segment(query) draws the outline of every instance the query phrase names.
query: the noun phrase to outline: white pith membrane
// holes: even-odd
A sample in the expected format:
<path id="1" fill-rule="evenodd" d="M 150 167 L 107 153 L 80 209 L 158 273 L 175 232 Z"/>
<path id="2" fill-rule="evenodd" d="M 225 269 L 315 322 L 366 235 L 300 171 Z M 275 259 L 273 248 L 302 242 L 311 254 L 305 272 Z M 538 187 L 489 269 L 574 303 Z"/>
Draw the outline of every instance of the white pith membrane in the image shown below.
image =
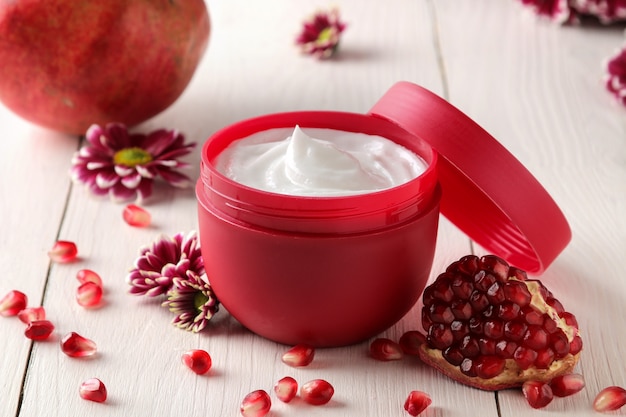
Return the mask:
<path id="1" fill-rule="evenodd" d="M 579 359 L 580 351 L 575 355 L 569 353 L 562 358 L 554 360 L 547 369 L 542 369 L 531 366 L 525 370 L 519 367 L 514 359 L 505 359 L 504 370 L 497 376 L 487 379 L 476 376 L 472 378 L 462 373 L 459 366 L 452 365 L 443 356 L 441 350 L 429 347 L 427 343 L 422 343 L 420 347 L 420 359 L 455 380 L 467 385 L 484 390 L 498 390 L 519 387 L 526 381 L 535 381 L 548 382 L 558 376 L 571 373 Z M 571 343 L 576 336 L 580 334 L 578 328 L 568 325 L 565 321 L 552 306 L 548 305 L 540 293 L 541 283 L 533 280 L 525 281 L 509 276 L 509 280 L 524 283 L 531 294 L 530 306 L 538 312 L 545 314 L 555 322 L 558 328 L 562 330 Z"/>

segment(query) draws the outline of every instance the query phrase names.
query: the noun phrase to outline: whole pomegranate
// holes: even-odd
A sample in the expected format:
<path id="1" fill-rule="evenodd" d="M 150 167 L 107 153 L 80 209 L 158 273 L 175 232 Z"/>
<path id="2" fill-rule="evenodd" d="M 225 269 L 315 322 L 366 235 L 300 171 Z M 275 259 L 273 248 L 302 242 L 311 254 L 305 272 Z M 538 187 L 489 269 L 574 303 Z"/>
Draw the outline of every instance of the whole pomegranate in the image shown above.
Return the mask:
<path id="1" fill-rule="evenodd" d="M 96 123 L 121 122 L 128 125 L 135 125 L 163 111 L 179 97 L 190 81 L 208 44 L 210 29 L 209 15 L 204 0 L 116 0 L 94 1 L 58 0 L 22 0 L 18 1 L 0 1 L 0 101 L 19 116 L 41 126 L 68 133 L 84 133 L 90 125 Z"/>

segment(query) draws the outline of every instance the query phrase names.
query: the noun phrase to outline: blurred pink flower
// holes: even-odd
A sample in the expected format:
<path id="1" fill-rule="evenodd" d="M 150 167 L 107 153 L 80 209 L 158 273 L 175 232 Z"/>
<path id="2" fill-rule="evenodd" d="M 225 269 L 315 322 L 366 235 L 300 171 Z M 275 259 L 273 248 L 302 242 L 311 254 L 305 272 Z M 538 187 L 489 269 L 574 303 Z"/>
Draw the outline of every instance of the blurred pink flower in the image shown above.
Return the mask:
<path id="1" fill-rule="evenodd" d="M 547 17 L 558 23 L 563 24 L 578 23 L 581 16 L 592 16 L 596 18 L 603 24 L 609 24 L 618 21 L 622 21 L 626 20 L 626 0 L 520 0 L 522 4 L 532 8 L 537 15 Z"/>
<path id="2" fill-rule="evenodd" d="M 626 106 L 626 45 L 625 45 L 617 51 L 613 56 L 609 58 L 606 67 L 607 76 L 606 83 L 607 88 L 617 99 L 620 103 Z"/>
<path id="3" fill-rule="evenodd" d="M 333 9 L 328 12 L 319 11 L 303 23 L 303 27 L 301 32 L 296 39 L 296 44 L 300 46 L 302 52 L 316 57 L 321 59 L 328 58 L 336 52 L 340 39 L 340 35 L 346 29 L 346 24 L 340 21 L 339 13 L 338 9 Z"/>
<path id="4" fill-rule="evenodd" d="M 520 0 L 523 4 L 532 8 L 537 15 L 544 17 L 546 17 L 555 22 L 561 24 L 571 23 L 576 20 L 576 14 L 569 4 L 571 0 Z"/>
<path id="5" fill-rule="evenodd" d="M 570 0 L 570 3 L 575 10 L 584 15 L 589 15 L 596 16 L 602 23 L 606 24 L 618 21 L 626 20 L 626 0 Z"/>

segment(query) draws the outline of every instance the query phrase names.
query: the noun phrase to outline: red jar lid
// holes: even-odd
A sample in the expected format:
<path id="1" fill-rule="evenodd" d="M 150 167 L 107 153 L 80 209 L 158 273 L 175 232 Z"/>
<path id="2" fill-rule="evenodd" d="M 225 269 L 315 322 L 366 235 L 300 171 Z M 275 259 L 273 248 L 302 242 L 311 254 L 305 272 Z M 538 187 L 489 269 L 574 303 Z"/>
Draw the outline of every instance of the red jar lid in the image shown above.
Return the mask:
<path id="1" fill-rule="evenodd" d="M 408 82 L 401 82 L 394 85 L 370 110 L 368 114 L 386 119 L 427 142 L 439 153 L 438 176 L 442 188 L 441 213 L 481 246 L 518 267 L 534 274 L 542 273 L 567 245 L 571 238 L 571 230 L 562 212 L 547 192 L 525 167 L 494 138 L 471 119 L 442 98 L 419 86 Z"/>

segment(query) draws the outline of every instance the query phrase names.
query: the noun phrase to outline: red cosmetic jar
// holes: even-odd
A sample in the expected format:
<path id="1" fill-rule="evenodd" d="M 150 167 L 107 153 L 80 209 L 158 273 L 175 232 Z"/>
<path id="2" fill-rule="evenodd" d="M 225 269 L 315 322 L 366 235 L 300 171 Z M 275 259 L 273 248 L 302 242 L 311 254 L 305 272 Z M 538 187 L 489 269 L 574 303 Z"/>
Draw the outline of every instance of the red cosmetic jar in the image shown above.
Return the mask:
<path id="1" fill-rule="evenodd" d="M 277 342 L 292 345 L 303 343 L 319 347 L 341 346 L 358 342 L 373 336 L 394 324 L 414 306 L 427 283 L 434 256 L 439 216 L 449 190 L 464 199 L 474 193 L 477 207 L 492 218 L 473 226 L 473 208 L 467 206 L 459 216 L 455 208 L 450 208 L 451 218 L 474 238 L 505 258 L 526 261 L 527 269 L 543 270 L 569 241 L 569 228 L 556 205 L 523 167 L 490 136 L 444 100 L 412 83 L 398 83 L 366 114 L 323 111 L 307 111 L 266 115 L 231 125 L 217 132 L 207 140 L 202 149 L 201 175 L 196 185 L 201 249 L 208 278 L 217 296 L 227 311 L 243 325 L 257 334 Z M 214 164 L 217 157 L 232 142 L 258 132 L 276 128 L 292 128 L 297 124 L 304 128 L 325 128 L 382 136 L 408 148 L 426 161 L 428 166 L 422 175 L 400 186 L 366 194 L 336 197 L 295 196 L 272 193 L 244 186 L 219 173 Z M 560 220 L 559 239 L 551 239 L 550 249 L 535 248 L 526 223 L 534 222 L 509 216 L 507 205 L 501 206 L 502 193 L 492 198 L 479 181 L 476 185 L 462 172 L 463 166 L 455 166 L 422 134 L 450 136 L 475 135 L 454 121 L 473 127 L 487 144 L 519 165 L 513 168 L 527 174 L 523 180 L 532 182 L 528 192 L 541 194 L 530 203 L 549 207 Z M 500 226 L 514 239 L 511 245 L 500 237 Z M 445 121 L 437 106 L 442 106 L 454 117 Z"/>

